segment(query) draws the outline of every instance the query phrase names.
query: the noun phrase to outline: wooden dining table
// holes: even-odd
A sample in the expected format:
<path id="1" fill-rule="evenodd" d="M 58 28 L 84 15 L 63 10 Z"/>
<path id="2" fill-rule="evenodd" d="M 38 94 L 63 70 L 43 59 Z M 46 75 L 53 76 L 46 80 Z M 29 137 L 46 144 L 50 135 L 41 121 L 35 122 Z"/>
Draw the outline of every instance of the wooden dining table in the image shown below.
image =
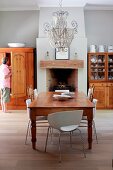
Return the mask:
<path id="1" fill-rule="evenodd" d="M 88 137 L 88 148 L 91 149 L 92 149 L 92 129 L 93 111 L 94 105 L 83 92 L 76 92 L 74 93 L 72 98 L 70 98 L 67 100 L 60 100 L 54 99 L 53 95 L 57 93 L 53 92 L 41 92 L 36 99 L 32 101 L 29 107 L 30 111 L 31 129 L 31 134 L 32 148 L 35 149 L 36 149 L 36 116 L 47 116 L 47 115 L 52 113 L 61 111 L 76 110 L 83 110 L 83 115 L 86 115 L 87 117 L 88 125 L 87 129 Z M 37 136 L 38 138 L 38 135 Z"/>

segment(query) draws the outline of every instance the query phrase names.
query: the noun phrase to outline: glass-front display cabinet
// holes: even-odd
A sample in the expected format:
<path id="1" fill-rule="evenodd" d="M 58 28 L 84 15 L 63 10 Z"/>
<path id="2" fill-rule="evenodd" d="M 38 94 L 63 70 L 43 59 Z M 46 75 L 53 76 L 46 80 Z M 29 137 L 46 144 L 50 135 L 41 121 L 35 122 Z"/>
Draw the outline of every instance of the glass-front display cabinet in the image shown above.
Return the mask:
<path id="1" fill-rule="evenodd" d="M 105 53 L 89 53 L 88 56 L 88 73 L 89 73 L 88 75 L 89 81 L 95 82 L 96 80 L 96 82 L 99 81 L 105 81 L 107 79 L 106 68 L 107 64 L 106 66 L 106 58 L 107 58 Z"/>
<path id="2" fill-rule="evenodd" d="M 105 53 L 101 52 L 103 53 L 88 53 L 88 86 L 89 88 L 92 84 L 94 87 L 94 99 L 95 97 L 98 101 L 97 104 L 97 108 L 100 109 L 113 109 L 113 75 L 113 53 L 109 52 L 110 53 L 106 52 Z"/>

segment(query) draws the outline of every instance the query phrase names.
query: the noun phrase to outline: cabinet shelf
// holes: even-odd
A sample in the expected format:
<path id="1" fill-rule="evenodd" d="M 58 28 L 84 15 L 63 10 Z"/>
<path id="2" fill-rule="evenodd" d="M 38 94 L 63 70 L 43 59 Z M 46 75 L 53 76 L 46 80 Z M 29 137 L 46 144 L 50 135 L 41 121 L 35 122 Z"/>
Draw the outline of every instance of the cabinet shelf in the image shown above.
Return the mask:
<path id="1" fill-rule="evenodd" d="M 113 62 L 108 62 L 108 64 L 113 64 Z"/>
<path id="2" fill-rule="evenodd" d="M 97 65 L 95 64 L 100 65 L 104 65 L 106 63 L 93 63 L 91 62 L 92 65 Z M 110 64 L 111 64 L 111 63 L 110 62 Z"/>
<path id="3" fill-rule="evenodd" d="M 105 71 L 91 71 L 91 73 L 105 73 Z M 113 72 L 113 71 L 112 70 L 112 72 Z"/>
<path id="4" fill-rule="evenodd" d="M 98 66 L 100 67 L 92 67 L 90 68 L 99 69 L 97 68 L 101 69 L 104 69 L 106 67 L 102 67 Z M 110 66 L 110 68 L 111 68 L 111 67 Z"/>

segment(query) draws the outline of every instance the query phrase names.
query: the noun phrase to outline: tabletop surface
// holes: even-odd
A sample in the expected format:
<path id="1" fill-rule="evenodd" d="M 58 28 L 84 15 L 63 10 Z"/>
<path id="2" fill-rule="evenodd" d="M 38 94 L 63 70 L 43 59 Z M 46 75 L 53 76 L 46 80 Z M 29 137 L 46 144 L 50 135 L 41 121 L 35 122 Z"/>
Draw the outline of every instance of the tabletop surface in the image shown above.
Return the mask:
<path id="1" fill-rule="evenodd" d="M 54 99 L 53 95 L 55 94 L 59 94 L 61 93 L 51 92 L 41 92 L 43 93 L 39 93 L 38 97 L 34 100 L 33 101 L 30 105 L 29 108 L 39 108 L 44 107 L 42 108 L 47 107 L 47 108 L 52 107 L 75 107 L 94 108 L 94 105 L 83 92 L 75 92 L 75 93 L 72 98 L 70 98 L 64 101 L 59 101 L 61 100 Z"/>

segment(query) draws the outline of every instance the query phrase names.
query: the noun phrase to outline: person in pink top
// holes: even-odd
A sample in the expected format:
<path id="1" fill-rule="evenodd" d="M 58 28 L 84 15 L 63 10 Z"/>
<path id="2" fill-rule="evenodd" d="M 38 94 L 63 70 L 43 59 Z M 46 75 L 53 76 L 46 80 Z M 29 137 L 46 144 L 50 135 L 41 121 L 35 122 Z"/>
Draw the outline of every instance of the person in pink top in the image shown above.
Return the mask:
<path id="1" fill-rule="evenodd" d="M 12 74 L 11 75 L 11 70 L 9 66 L 8 65 L 9 62 L 8 57 L 6 57 L 2 59 L 2 63 L 0 67 L 0 82 L 1 96 L 1 101 L 2 111 L 4 112 L 8 112 L 7 109 L 7 104 L 10 100 L 10 87 L 11 89 L 10 84 L 10 78 Z"/>

